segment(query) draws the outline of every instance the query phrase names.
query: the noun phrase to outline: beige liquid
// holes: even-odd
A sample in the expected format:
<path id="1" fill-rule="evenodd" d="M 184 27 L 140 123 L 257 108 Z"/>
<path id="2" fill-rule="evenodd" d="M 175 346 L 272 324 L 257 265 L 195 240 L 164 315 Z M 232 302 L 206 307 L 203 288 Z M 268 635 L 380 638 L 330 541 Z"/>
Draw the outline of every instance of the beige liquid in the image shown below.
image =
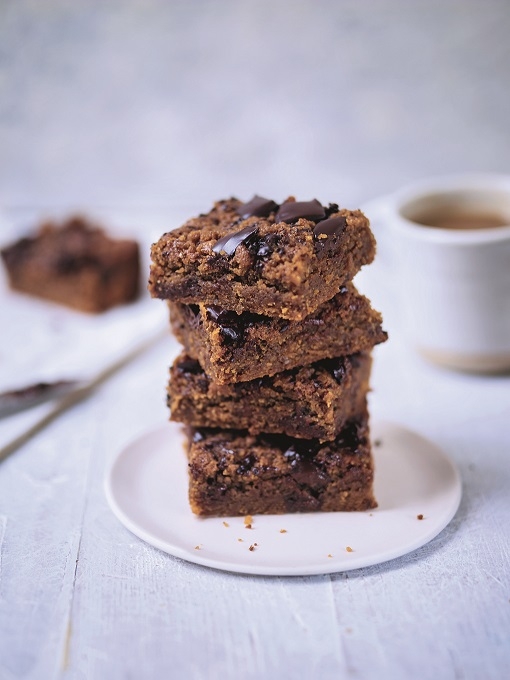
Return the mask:
<path id="1" fill-rule="evenodd" d="M 510 224 L 510 218 L 494 213 L 456 212 L 448 211 L 438 212 L 440 211 L 423 214 L 413 220 L 424 226 L 446 229 L 461 230 L 491 229 L 506 226 Z"/>

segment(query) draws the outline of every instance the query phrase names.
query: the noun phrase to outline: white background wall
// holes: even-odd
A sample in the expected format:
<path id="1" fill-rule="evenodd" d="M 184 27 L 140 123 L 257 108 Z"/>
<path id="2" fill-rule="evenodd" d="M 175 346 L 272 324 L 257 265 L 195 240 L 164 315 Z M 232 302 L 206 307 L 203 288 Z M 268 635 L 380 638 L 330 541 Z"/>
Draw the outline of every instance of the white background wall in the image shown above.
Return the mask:
<path id="1" fill-rule="evenodd" d="M 281 199 L 290 194 L 354 204 L 394 189 L 416 177 L 461 170 L 509 170 L 510 3 L 504 0 L 314 0 L 274 1 L 196 0 L 175 2 L 130 0 L 124 2 L 0 0 L 0 207 L 78 207 L 115 206 L 159 209 L 179 205 L 207 208 L 213 199 L 234 194 L 248 199 L 255 191 Z"/>

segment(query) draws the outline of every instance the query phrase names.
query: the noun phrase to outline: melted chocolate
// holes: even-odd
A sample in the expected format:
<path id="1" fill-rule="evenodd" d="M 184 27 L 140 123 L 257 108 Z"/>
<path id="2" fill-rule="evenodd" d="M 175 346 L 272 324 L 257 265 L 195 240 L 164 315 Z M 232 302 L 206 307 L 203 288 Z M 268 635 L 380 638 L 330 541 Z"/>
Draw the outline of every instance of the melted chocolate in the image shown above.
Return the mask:
<path id="1" fill-rule="evenodd" d="M 185 373 L 197 375 L 202 373 L 203 371 L 198 361 L 190 358 L 188 358 L 180 361 L 177 367 L 180 372 Z"/>
<path id="2" fill-rule="evenodd" d="M 263 260 L 273 252 L 278 251 L 280 240 L 278 234 L 271 233 L 261 237 L 256 237 L 250 240 L 250 241 L 246 246 L 251 255 L 255 258 L 255 263 Z"/>
<path id="3" fill-rule="evenodd" d="M 291 466 L 293 476 L 299 484 L 304 484 L 311 487 L 318 488 L 326 485 L 328 478 L 324 471 L 314 462 L 313 457 L 320 448 L 320 444 L 314 440 L 301 440 L 293 443 L 284 453 Z"/>
<path id="4" fill-rule="evenodd" d="M 236 470 L 237 474 L 245 474 L 250 471 L 253 471 L 255 475 L 258 469 L 254 467 L 255 461 L 255 457 L 251 454 L 250 454 L 240 461 Z"/>
<path id="5" fill-rule="evenodd" d="M 336 357 L 338 358 L 326 359 L 322 360 L 316 364 L 318 367 L 322 368 L 332 375 L 338 384 L 341 384 L 345 376 L 346 372 L 345 362 L 343 357 Z"/>
<path id="6" fill-rule="evenodd" d="M 318 222 L 326 217 L 325 209 L 315 198 L 311 201 L 305 202 L 287 202 L 281 205 L 275 217 L 275 223 L 281 222 L 293 223 L 302 218 L 315 222 Z"/>
<path id="7" fill-rule="evenodd" d="M 244 219 L 254 216 L 261 217 L 268 217 L 270 214 L 278 209 L 278 204 L 272 200 L 256 195 L 248 202 L 243 204 L 236 208 L 236 212 Z"/>
<path id="8" fill-rule="evenodd" d="M 330 236 L 334 235 L 337 236 L 341 234 L 344 230 L 347 225 L 346 217 L 340 216 L 335 216 L 318 222 L 314 229 L 314 233 L 316 236 L 323 235 Z"/>
<path id="9" fill-rule="evenodd" d="M 325 209 L 326 217 L 327 218 L 328 218 L 335 214 L 339 212 L 339 208 L 338 204 L 334 203 L 329 203 L 328 207 Z"/>
<path id="10" fill-rule="evenodd" d="M 222 309 L 216 306 L 208 306 L 206 309 L 208 319 L 214 322 L 219 326 L 223 341 L 227 345 L 239 344 L 243 338 L 246 325 L 245 320 L 239 315 L 232 311 Z"/>
<path id="11" fill-rule="evenodd" d="M 238 232 L 231 234 L 227 234 L 219 239 L 213 247 L 212 251 L 219 254 L 223 252 L 228 256 L 232 256 L 235 252 L 238 246 L 242 243 L 246 243 L 250 238 L 258 229 L 258 225 L 249 225 Z"/>
<path id="12" fill-rule="evenodd" d="M 360 424 L 356 420 L 352 420 L 344 427 L 335 442 L 339 445 L 349 449 L 355 454 L 358 450 L 360 443 L 364 443 L 360 437 Z"/>

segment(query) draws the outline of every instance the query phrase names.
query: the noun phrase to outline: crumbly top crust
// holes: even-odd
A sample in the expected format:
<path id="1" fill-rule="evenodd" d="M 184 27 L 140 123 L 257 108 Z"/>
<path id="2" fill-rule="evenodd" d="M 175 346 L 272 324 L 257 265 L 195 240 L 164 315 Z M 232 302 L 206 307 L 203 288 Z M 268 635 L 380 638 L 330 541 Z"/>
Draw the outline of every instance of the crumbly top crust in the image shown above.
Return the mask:
<path id="1" fill-rule="evenodd" d="M 299 285 L 313 268 L 313 263 L 339 250 L 351 241 L 368 240 L 375 253 L 375 243 L 366 217 L 358 210 L 340 209 L 336 203 L 323 208 L 318 201 L 297 202 L 292 196 L 279 206 L 269 199 L 255 198 L 245 204 L 236 198 L 218 201 L 209 212 L 190 219 L 181 227 L 165 234 L 152 247 L 152 260 L 167 271 L 179 274 L 191 272 L 204 279 L 215 278 L 227 273 L 248 283 L 253 283 L 263 274 L 263 279 L 276 287 L 284 277 L 288 285 Z M 265 202 L 267 214 L 260 215 L 260 201 Z M 255 203 L 255 214 L 251 214 L 247 207 Z M 301 213 L 308 217 L 299 217 Z"/>

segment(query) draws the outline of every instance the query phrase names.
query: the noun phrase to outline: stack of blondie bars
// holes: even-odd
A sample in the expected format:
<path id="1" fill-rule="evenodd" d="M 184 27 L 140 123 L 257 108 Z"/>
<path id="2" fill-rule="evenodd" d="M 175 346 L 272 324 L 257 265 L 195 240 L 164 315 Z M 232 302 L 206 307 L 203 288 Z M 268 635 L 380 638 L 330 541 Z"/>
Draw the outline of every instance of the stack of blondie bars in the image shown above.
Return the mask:
<path id="1" fill-rule="evenodd" d="M 199 515 L 217 516 L 316 511 L 356 511 L 376 507 L 373 491 L 373 464 L 368 427 L 367 396 L 373 347 L 388 337 L 381 327 L 381 317 L 351 283 L 360 267 L 373 261 L 376 245 L 366 217 L 359 211 L 342 210 L 335 203 L 325 207 L 316 200 L 300 202 L 291 197 L 280 205 L 257 195 L 246 204 L 234 198 L 217 202 L 210 212 L 189 220 L 181 227 L 162 236 L 153 246 L 149 288 L 154 297 L 168 300 L 172 330 L 185 349 L 171 367 L 168 394 L 171 419 L 186 424 L 189 441 L 189 497 L 192 510 Z"/>

